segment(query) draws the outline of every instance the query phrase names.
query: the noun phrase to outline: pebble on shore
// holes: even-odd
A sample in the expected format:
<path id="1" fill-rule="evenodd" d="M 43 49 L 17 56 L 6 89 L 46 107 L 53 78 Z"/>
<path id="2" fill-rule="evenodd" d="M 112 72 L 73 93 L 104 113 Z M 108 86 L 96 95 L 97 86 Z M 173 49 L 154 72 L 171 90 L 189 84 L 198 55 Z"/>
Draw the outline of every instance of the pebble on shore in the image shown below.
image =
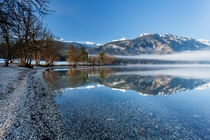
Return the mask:
<path id="1" fill-rule="evenodd" d="M 65 139 L 65 132 L 61 118 L 57 110 L 57 106 L 54 99 L 55 94 L 48 88 L 42 77 L 43 69 L 33 69 L 21 68 L 14 65 L 9 66 L 11 67 L 6 67 L 0 66 L 0 99 L 0 139 L 61 139 Z"/>

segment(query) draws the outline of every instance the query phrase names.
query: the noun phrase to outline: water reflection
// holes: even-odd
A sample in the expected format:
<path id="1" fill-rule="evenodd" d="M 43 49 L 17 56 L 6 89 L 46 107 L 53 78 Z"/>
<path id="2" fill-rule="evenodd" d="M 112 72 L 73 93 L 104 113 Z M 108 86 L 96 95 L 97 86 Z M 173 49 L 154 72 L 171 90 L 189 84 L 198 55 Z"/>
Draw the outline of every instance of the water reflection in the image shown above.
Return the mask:
<path id="1" fill-rule="evenodd" d="M 72 68 L 60 71 L 56 69 L 52 70 L 46 70 L 44 74 L 45 79 L 49 87 L 54 90 L 58 90 L 68 88 L 74 88 L 84 86 L 93 83 L 107 86 L 113 88 L 113 90 L 119 90 L 123 91 L 128 90 L 133 90 L 143 95 L 167 95 L 178 92 L 182 91 L 191 90 L 196 88 L 198 89 L 205 86 L 208 87 L 209 80 L 195 77 L 188 78 L 174 75 L 154 74 L 150 74 L 158 69 L 137 69 L 115 68 L 87 68 Z"/>
<path id="2" fill-rule="evenodd" d="M 44 75 L 44 77 L 49 87 L 54 90 L 58 90 L 62 88 L 74 88 L 79 87 L 85 85 L 89 82 L 90 82 L 89 79 L 94 78 L 96 82 L 102 81 L 103 79 L 107 78 L 112 74 L 116 72 L 112 69 L 96 68 L 69 68 L 71 69 L 61 70 L 61 71 L 56 69 L 52 70 L 47 70 L 43 73 Z M 53 84 L 52 82 L 53 80 Z"/>
<path id="3" fill-rule="evenodd" d="M 51 89 L 63 92 L 57 92 L 56 97 L 56 101 L 66 130 L 70 139 L 133 139 L 178 139 L 210 139 L 210 104 L 209 85 L 208 69 L 193 69 L 149 68 L 106 67 L 106 68 L 90 67 L 88 68 L 54 69 L 45 71 L 43 74 L 48 85 Z M 139 94 L 146 95 L 172 95 L 170 96 L 139 96 Z M 193 90 L 195 89 L 205 89 L 203 90 Z M 171 94 L 178 92 L 181 94 Z"/>

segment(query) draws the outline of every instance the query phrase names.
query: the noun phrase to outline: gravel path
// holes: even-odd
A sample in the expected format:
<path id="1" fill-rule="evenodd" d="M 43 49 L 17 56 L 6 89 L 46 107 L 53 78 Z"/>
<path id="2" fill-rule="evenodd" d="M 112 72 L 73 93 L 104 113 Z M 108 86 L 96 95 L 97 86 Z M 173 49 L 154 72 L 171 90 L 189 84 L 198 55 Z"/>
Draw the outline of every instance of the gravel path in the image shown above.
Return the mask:
<path id="1" fill-rule="evenodd" d="M 34 69 L 20 68 L 12 65 L 9 67 L 4 67 L 0 66 L 0 128 L 0 139 L 62 139 L 66 139 L 65 134 L 60 116 L 57 111 L 57 107 L 54 100 L 54 93 L 49 90 L 42 77 L 42 69 Z"/>

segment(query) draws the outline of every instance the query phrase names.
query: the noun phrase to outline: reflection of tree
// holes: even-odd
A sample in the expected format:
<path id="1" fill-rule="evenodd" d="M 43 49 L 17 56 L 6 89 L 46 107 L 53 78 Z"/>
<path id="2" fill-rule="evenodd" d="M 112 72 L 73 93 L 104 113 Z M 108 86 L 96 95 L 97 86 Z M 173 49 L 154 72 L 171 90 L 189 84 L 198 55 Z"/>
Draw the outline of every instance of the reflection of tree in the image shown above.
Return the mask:
<path id="1" fill-rule="evenodd" d="M 112 69 L 110 68 L 99 68 L 98 71 L 99 75 L 99 79 L 103 79 L 108 77 L 114 73 L 116 72 Z"/>
<path id="2" fill-rule="evenodd" d="M 96 68 L 92 67 L 89 67 L 88 69 L 88 73 L 92 75 L 96 75 L 97 73 L 97 72 Z"/>
<path id="3" fill-rule="evenodd" d="M 99 69 L 99 77 L 100 79 L 104 79 L 105 75 L 104 74 L 104 69 Z"/>
<path id="4" fill-rule="evenodd" d="M 45 80 L 45 81 L 50 88 L 54 90 L 58 89 L 56 88 L 57 86 L 58 85 L 56 80 L 60 78 L 61 77 L 61 73 L 54 72 L 53 70 L 45 70 L 44 74 L 43 72 L 43 76 Z"/>
<path id="5" fill-rule="evenodd" d="M 194 79 L 188 79 L 180 78 L 169 76 L 155 76 L 133 75 L 116 75 L 114 74 L 116 70 L 112 68 L 101 68 L 91 67 L 87 67 L 85 68 L 71 68 L 67 71 L 56 71 L 48 70 L 43 74 L 45 79 L 48 86 L 54 90 L 58 90 L 62 88 L 73 88 L 85 85 L 88 82 L 102 84 L 112 88 L 127 89 L 134 90 L 140 93 L 149 94 L 149 95 L 164 94 L 169 94 L 173 93 L 187 90 L 191 90 L 195 88 L 208 82 L 209 81 Z"/>
<path id="6" fill-rule="evenodd" d="M 88 78 L 88 70 L 82 69 L 84 70 L 79 70 L 75 68 L 70 68 L 66 73 L 67 77 L 68 75 L 69 82 L 69 86 L 72 87 L 76 87 L 81 86 L 85 84 Z"/>
<path id="7" fill-rule="evenodd" d="M 87 67 L 85 68 L 71 68 L 67 71 L 60 71 L 46 70 L 44 74 L 43 72 L 43 76 L 46 82 L 50 88 L 54 90 L 58 90 L 62 88 L 73 88 L 85 85 L 89 80 L 88 79 L 97 79 L 95 80 L 99 81 L 99 79 L 102 84 L 103 79 L 108 77 L 115 72 L 113 69 L 107 68 L 99 68 L 91 67 Z M 92 78 L 89 77 L 90 74 Z M 92 80 L 89 81 L 93 82 Z"/>

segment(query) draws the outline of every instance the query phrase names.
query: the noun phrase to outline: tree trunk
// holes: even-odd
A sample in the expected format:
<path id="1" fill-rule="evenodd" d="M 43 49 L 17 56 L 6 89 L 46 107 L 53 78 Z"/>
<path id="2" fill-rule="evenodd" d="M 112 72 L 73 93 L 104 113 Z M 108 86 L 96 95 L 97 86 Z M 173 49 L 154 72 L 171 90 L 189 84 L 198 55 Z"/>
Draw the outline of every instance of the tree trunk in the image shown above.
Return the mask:
<path id="1" fill-rule="evenodd" d="M 9 38 L 8 33 L 6 33 L 5 40 L 6 49 L 5 50 L 5 66 L 8 66 L 9 64 L 10 59 L 11 61 L 10 55 L 10 51 Z"/>

